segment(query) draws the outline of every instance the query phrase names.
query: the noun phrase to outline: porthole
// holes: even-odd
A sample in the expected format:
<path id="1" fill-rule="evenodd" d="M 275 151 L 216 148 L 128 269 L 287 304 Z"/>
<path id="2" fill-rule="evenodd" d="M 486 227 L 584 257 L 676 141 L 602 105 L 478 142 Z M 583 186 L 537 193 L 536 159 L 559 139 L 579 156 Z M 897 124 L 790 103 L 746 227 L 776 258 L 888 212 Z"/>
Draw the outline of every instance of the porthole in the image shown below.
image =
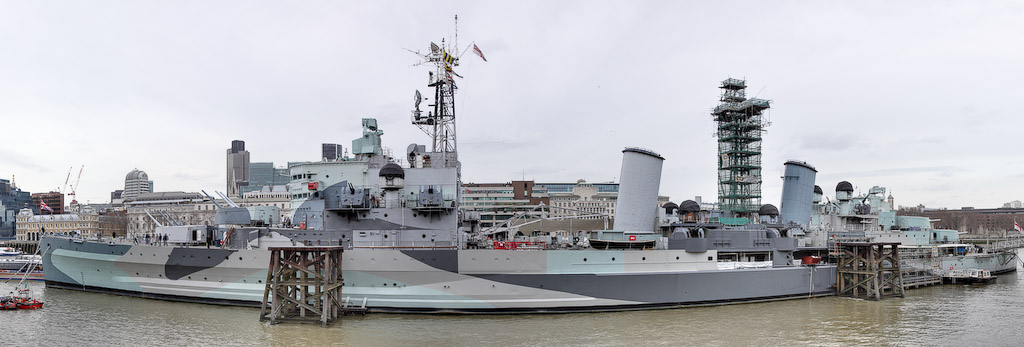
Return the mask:
<path id="1" fill-rule="evenodd" d="M 680 259 L 677 255 L 675 259 L 678 260 Z"/>
<path id="2" fill-rule="evenodd" d="M 423 234 L 422 233 L 421 238 L 425 238 L 424 239 L 427 237 L 425 236 L 427 235 Z"/>
<path id="3" fill-rule="evenodd" d="M 385 239 L 389 237 L 387 234 L 384 234 L 384 237 Z"/>
<path id="4" fill-rule="evenodd" d="M 239 260 L 243 260 L 243 258 L 241 257 L 239 257 Z"/>
<path id="5" fill-rule="evenodd" d="M 388 215 L 386 212 L 384 215 L 385 218 L 389 216 Z"/>
<path id="6" fill-rule="evenodd" d="M 617 259 L 614 257 L 612 257 L 611 260 L 614 261 Z"/>
<path id="7" fill-rule="evenodd" d="M 583 258 L 583 261 L 586 262 L 587 260 L 587 258 Z"/>
<path id="8" fill-rule="evenodd" d="M 207 280 L 207 277 L 204 277 L 204 280 Z"/>
<path id="9" fill-rule="evenodd" d="M 645 261 L 646 259 L 646 257 L 642 257 L 642 261 Z"/>

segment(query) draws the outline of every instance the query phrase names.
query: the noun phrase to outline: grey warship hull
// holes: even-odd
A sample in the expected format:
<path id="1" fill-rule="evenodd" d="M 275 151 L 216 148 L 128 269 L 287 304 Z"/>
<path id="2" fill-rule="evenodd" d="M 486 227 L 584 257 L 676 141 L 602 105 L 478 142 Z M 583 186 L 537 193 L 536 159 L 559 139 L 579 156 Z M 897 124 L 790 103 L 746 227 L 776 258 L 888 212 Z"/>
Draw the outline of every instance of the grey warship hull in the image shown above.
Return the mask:
<path id="1" fill-rule="evenodd" d="M 365 299 L 370 310 L 379 312 L 466 313 L 563 312 L 626 310 L 711 305 L 788 299 L 833 294 L 836 272 L 834 266 L 714 270 L 715 260 L 708 260 L 708 253 L 693 254 L 680 250 L 636 251 L 592 250 L 521 251 L 501 250 L 423 250 L 352 249 L 344 251 L 343 272 L 344 280 L 343 295 L 358 303 Z M 262 298 L 270 252 L 262 250 L 235 250 L 114 244 L 46 236 L 40 243 L 53 250 L 43 257 L 47 286 L 178 301 L 247 306 L 258 306 Z"/>

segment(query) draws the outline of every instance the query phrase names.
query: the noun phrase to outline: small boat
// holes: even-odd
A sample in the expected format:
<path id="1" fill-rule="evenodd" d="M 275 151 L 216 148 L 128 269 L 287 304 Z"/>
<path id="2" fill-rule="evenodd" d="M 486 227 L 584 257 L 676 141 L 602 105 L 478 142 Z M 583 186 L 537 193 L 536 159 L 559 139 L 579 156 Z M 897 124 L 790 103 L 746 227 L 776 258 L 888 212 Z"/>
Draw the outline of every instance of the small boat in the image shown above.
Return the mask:
<path id="1" fill-rule="evenodd" d="M 17 308 L 17 303 L 15 299 L 15 298 L 7 296 L 3 297 L 0 297 L 0 310 L 16 310 Z"/>
<path id="2" fill-rule="evenodd" d="M 17 309 L 41 309 L 44 303 L 31 298 L 22 298 L 17 301 L 16 305 Z"/>
<path id="3" fill-rule="evenodd" d="M 0 247 L 0 256 L 17 256 L 22 254 L 21 252 L 14 248 L 10 247 Z"/>
<path id="4" fill-rule="evenodd" d="M 943 276 L 944 281 L 948 283 L 959 283 L 972 284 L 991 283 L 998 277 L 992 275 L 989 269 L 979 269 L 973 268 L 971 269 L 963 269 L 951 270 Z"/>

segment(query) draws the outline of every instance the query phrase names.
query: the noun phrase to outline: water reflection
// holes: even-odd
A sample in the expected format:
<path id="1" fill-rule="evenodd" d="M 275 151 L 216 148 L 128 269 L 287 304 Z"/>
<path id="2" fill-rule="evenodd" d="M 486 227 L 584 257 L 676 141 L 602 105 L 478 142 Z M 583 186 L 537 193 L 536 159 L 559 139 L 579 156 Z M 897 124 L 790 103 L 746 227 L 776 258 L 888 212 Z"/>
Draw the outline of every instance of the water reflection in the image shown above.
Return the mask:
<path id="1" fill-rule="evenodd" d="M 341 323 L 327 329 L 318 326 L 286 324 L 271 326 L 258 322 L 258 309 L 177 303 L 47 288 L 36 282 L 31 286 L 47 305 L 42 311 L 0 311 L 0 321 L 8 330 L 5 345 L 41 344 L 46 345 L 206 345 L 229 346 L 274 345 L 348 345 L 371 346 L 420 345 L 489 345 L 512 346 L 559 345 L 617 346 L 624 345 L 813 345 L 836 346 L 861 345 L 1018 345 L 1024 336 L 1024 313 L 1018 308 L 1024 306 L 1024 284 L 1018 274 L 1002 274 L 994 285 L 948 285 L 909 290 L 905 298 L 892 298 L 877 302 L 833 297 L 726 306 L 629 312 L 526 315 L 445 316 L 374 314 L 364 317 L 346 316 Z M 1 289 L 5 292 L 14 284 L 6 283 Z"/>

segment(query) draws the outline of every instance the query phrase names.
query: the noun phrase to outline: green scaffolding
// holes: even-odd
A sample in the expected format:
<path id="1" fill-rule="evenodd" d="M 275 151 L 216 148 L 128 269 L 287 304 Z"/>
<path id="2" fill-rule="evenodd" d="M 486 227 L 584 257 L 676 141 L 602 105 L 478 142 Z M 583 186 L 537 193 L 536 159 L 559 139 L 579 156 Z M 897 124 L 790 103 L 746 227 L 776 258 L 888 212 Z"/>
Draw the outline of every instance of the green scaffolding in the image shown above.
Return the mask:
<path id="1" fill-rule="evenodd" d="M 719 104 L 711 113 L 717 126 L 716 133 L 718 140 L 718 197 L 719 209 L 734 212 L 738 216 L 744 216 L 758 211 L 761 205 L 761 162 L 762 134 L 767 123 L 762 113 L 770 107 L 770 100 L 745 98 L 746 80 L 730 79 L 723 80 L 720 87 L 722 91 Z"/>

